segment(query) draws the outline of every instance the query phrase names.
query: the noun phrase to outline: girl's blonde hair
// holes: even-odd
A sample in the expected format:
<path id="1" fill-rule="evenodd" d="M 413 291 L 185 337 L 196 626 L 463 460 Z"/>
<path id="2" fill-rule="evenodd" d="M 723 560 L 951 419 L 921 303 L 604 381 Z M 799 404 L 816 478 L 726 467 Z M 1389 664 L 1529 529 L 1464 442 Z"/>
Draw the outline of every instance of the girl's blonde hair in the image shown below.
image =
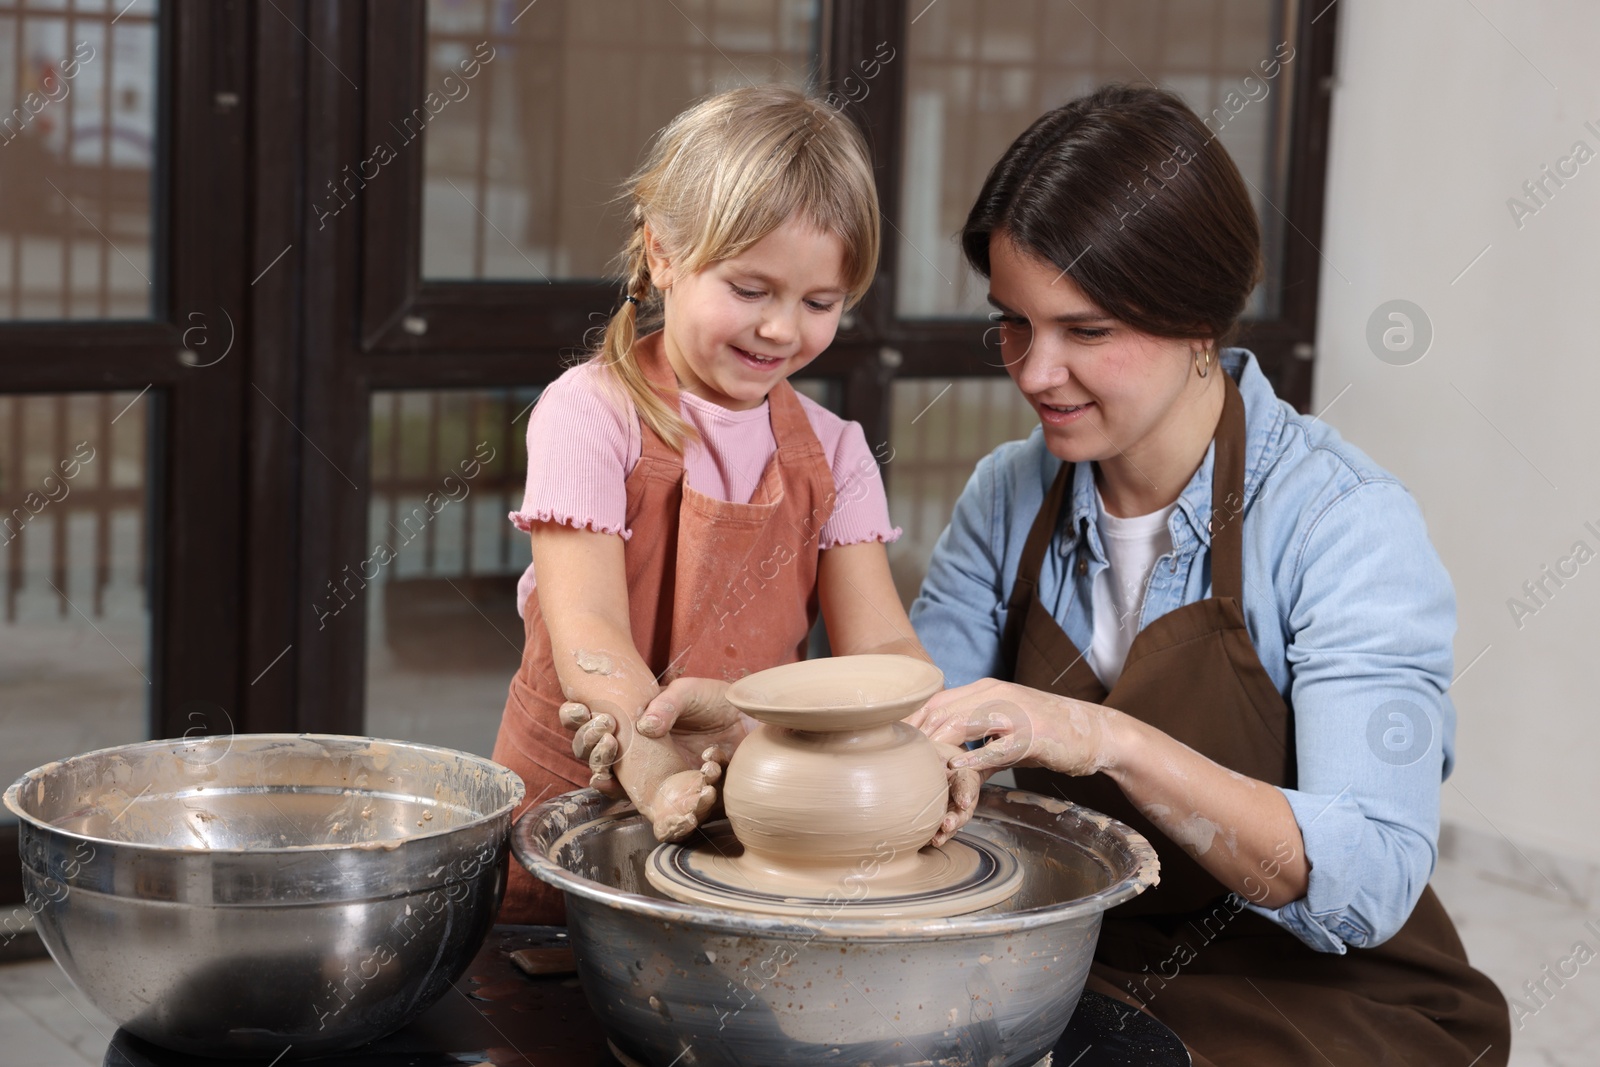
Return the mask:
<path id="1" fill-rule="evenodd" d="M 660 294 L 651 280 L 646 251 L 646 225 L 681 274 L 690 274 L 741 253 L 797 214 L 821 231 L 837 235 L 845 246 L 846 307 L 859 301 L 872 283 L 879 252 L 879 211 L 869 150 L 857 126 L 832 106 L 787 87 L 749 86 L 714 95 L 679 115 L 658 135 L 644 163 L 627 184 L 631 230 L 620 257 L 626 298 L 607 324 L 601 345 L 593 357 L 609 367 L 648 427 L 679 452 L 694 435 L 691 426 L 651 388 L 632 352 L 642 322 L 659 316 Z"/>

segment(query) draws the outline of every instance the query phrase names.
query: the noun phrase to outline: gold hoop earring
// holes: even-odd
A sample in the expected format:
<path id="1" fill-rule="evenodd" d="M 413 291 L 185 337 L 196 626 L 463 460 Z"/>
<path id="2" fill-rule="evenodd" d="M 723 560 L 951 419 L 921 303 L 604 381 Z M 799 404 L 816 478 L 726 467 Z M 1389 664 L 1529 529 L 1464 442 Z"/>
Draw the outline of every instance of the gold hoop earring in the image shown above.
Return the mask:
<path id="1" fill-rule="evenodd" d="M 1194 353 L 1194 361 L 1197 374 L 1202 379 L 1208 376 L 1212 360 L 1212 349 L 1208 347 L 1204 351 L 1204 362 L 1201 361 L 1201 353 Z"/>

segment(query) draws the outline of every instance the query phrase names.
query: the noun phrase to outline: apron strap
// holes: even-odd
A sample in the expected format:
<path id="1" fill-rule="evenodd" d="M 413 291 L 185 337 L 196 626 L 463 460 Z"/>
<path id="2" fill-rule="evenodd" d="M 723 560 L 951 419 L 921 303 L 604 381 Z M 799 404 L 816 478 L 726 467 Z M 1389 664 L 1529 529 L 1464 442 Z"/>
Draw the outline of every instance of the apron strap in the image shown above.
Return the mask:
<path id="1" fill-rule="evenodd" d="M 1224 404 L 1215 436 L 1210 552 L 1211 557 L 1213 597 L 1242 600 L 1242 540 L 1245 450 L 1245 415 L 1242 397 L 1231 376 L 1224 372 Z"/>
<path id="2" fill-rule="evenodd" d="M 776 448 L 802 451 L 824 453 L 800 401 L 798 393 L 788 380 L 784 379 L 775 384 L 765 400 L 769 406 L 769 418 Z"/>
<path id="3" fill-rule="evenodd" d="M 1001 643 L 1002 664 L 1014 673 L 1025 618 L 1034 599 L 1045 555 L 1059 525 L 1062 506 L 1074 476 L 1075 464 L 1063 461 L 1044 499 L 1031 527 L 1023 549 L 1012 590 L 1008 600 L 1008 616 Z"/>

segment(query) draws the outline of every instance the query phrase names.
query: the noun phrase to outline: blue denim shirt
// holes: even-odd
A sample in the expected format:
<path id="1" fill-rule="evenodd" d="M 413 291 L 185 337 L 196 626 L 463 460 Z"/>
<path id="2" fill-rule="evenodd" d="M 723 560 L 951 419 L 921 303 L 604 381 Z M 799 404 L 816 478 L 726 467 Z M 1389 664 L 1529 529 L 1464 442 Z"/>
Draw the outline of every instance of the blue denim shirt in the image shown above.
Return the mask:
<path id="1" fill-rule="evenodd" d="M 1381 943 L 1399 930 L 1419 898 L 1436 863 L 1441 784 L 1452 765 L 1455 713 L 1448 695 L 1456 620 L 1453 584 L 1430 543 L 1419 507 L 1402 485 L 1331 428 L 1279 400 L 1248 350 L 1227 349 L 1220 363 L 1239 385 L 1247 416 L 1242 544 L 1246 627 L 1262 664 L 1293 711 L 1297 788 L 1283 789 L 1301 830 L 1311 870 L 1307 895 L 1277 910 L 1251 906 L 1316 950 L 1335 953 Z M 978 463 L 937 546 L 910 620 L 951 687 L 1001 673 L 1000 642 L 1024 541 L 1059 466 L 1037 427 L 1027 439 L 1004 444 Z M 1074 472 L 1069 515 L 1044 562 L 1038 593 L 1077 648 L 1088 649 L 1093 629 L 1093 582 L 1108 562 L 1097 531 L 1092 464 L 1080 463 Z M 1208 517 L 1212 507 L 1213 444 L 1168 518 L 1173 550 L 1158 560 L 1148 584 L 1140 628 L 1173 609 L 1211 596 Z M 1085 575 L 1074 573 L 1081 553 L 1089 558 Z"/>

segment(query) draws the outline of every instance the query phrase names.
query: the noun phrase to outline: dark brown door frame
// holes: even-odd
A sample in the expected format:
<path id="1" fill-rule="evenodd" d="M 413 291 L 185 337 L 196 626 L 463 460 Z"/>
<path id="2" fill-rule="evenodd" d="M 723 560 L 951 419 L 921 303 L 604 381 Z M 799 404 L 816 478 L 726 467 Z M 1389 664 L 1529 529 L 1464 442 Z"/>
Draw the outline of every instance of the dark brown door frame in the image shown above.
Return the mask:
<path id="1" fill-rule="evenodd" d="M 271 4 L 251 2 L 253 90 L 248 102 L 252 125 L 250 243 L 252 249 L 249 329 L 250 379 L 244 399 L 247 466 L 244 471 L 246 520 L 242 534 L 246 614 L 236 623 L 244 645 L 240 729 L 255 732 L 292 732 L 311 728 L 298 708 L 299 589 L 303 464 L 322 461 L 302 430 L 305 234 L 302 230 L 307 139 L 307 33 L 313 7 L 302 0 L 276 0 Z"/>
<path id="2" fill-rule="evenodd" d="M 189 731 L 222 733 L 238 724 L 242 674 L 237 622 L 243 616 L 241 534 L 244 440 L 237 431 L 248 364 L 246 295 L 247 115 L 242 106 L 249 67 L 247 6 L 244 0 L 166 0 L 159 20 L 159 125 L 164 156 L 157 164 L 152 318 L 141 321 L 0 324 L 0 392 L 146 391 L 153 446 L 149 452 L 151 651 L 148 710 L 151 737 L 175 737 Z M 0 901 L 21 900 L 20 869 L 13 863 L 0 863 Z M 203 324 L 208 335 L 204 349 L 185 349 L 185 331 Z M 0 826 L 0 854 L 16 856 L 17 829 Z M 230 342 L 229 355 L 212 363 Z"/>

